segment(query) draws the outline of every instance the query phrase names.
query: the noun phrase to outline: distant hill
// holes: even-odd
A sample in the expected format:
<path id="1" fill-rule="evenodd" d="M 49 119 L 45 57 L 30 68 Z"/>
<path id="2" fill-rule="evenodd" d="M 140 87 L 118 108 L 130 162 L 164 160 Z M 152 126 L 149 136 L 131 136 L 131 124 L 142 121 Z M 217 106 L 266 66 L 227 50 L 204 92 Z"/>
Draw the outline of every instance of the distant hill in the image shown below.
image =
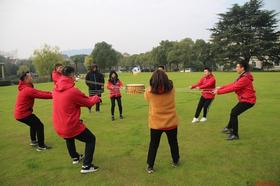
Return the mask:
<path id="1" fill-rule="evenodd" d="M 62 54 L 66 55 L 70 57 L 75 55 L 84 54 L 89 55 L 92 51 L 92 49 L 88 49 L 90 48 L 86 49 L 75 49 L 62 51 Z"/>

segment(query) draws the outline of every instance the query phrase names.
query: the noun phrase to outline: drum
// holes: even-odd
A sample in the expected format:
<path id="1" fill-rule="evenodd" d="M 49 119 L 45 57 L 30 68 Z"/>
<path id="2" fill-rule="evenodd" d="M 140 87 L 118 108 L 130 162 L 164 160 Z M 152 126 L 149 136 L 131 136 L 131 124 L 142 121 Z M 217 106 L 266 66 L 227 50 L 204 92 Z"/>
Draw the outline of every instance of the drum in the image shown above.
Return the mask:
<path id="1" fill-rule="evenodd" d="M 144 84 L 127 84 L 126 87 L 126 93 L 129 94 L 140 94 L 144 93 L 145 89 L 145 88 Z"/>

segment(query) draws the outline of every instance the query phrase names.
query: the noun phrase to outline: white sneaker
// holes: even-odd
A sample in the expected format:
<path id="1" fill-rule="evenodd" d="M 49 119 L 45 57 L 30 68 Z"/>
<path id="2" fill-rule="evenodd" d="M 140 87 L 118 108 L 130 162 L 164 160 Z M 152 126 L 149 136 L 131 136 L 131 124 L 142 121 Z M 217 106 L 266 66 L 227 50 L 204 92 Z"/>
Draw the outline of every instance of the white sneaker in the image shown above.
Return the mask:
<path id="1" fill-rule="evenodd" d="M 196 123 L 200 121 L 199 120 L 198 118 L 193 118 L 192 123 Z"/>
<path id="2" fill-rule="evenodd" d="M 100 168 L 97 166 L 91 165 L 89 166 L 82 166 L 82 168 L 80 172 L 84 174 L 86 173 L 95 172 Z"/>
<path id="3" fill-rule="evenodd" d="M 73 164 L 77 164 L 84 159 L 84 158 L 83 154 L 80 154 L 79 157 L 71 159 L 73 160 L 72 163 Z"/>
<path id="4" fill-rule="evenodd" d="M 200 122 L 204 122 L 208 120 L 207 119 L 206 117 L 202 117 L 200 120 Z"/>

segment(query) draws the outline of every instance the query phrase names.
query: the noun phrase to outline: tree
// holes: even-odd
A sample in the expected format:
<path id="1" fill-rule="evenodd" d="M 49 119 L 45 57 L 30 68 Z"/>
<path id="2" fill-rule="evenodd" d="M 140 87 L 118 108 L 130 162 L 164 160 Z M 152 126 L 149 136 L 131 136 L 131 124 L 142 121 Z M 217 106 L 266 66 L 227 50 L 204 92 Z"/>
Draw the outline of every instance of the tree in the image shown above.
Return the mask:
<path id="1" fill-rule="evenodd" d="M 87 70 L 84 65 L 85 58 L 87 55 L 82 54 L 80 55 L 75 55 L 70 57 L 71 61 L 75 64 L 76 72 L 77 73 L 86 73 Z"/>
<path id="2" fill-rule="evenodd" d="M 201 39 L 197 39 L 199 40 L 196 40 L 193 47 L 192 58 L 192 68 L 195 70 L 201 70 L 205 67 L 211 67 L 213 70 L 216 66 L 214 56 L 213 45 L 208 42 L 208 43 Z"/>
<path id="3" fill-rule="evenodd" d="M 184 70 L 188 67 L 191 67 L 191 63 L 192 63 L 191 59 L 193 46 L 194 44 L 191 38 L 186 38 L 178 42 L 174 42 L 173 45 L 172 49 L 170 49 L 167 56 L 167 60 L 170 68 L 171 69 L 172 64 L 176 65 L 176 68 L 179 69 L 179 64 L 181 64 L 182 65 Z"/>
<path id="4" fill-rule="evenodd" d="M 43 48 L 35 50 L 32 59 L 33 63 L 35 67 L 36 71 L 39 75 L 50 75 L 53 69 L 53 68 L 56 63 L 60 63 L 64 64 L 64 60 L 63 55 L 59 52 L 59 48 L 57 47 L 52 47 L 48 45 L 45 44 Z"/>
<path id="5" fill-rule="evenodd" d="M 17 75 L 19 76 L 24 72 L 30 71 L 29 67 L 26 65 L 22 65 L 18 67 L 20 68 L 17 70 Z"/>
<path id="6" fill-rule="evenodd" d="M 112 46 L 103 41 L 104 42 L 96 43 L 94 48 L 90 56 L 92 57 L 93 61 L 93 63 L 96 63 L 102 71 L 103 70 L 110 69 L 114 66 L 117 65 L 119 59 L 118 56 L 117 52 L 112 48 Z"/>
<path id="7" fill-rule="evenodd" d="M 217 53 L 219 58 L 223 60 L 223 63 L 232 63 L 240 61 L 244 61 L 248 63 L 251 57 L 254 56 L 261 60 L 266 60 L 273 59 L 276 54 L 274 50 L 277 40 L 279 34 L 275 30 L 277 26 L 277 22 L 276 15 L 275 11 L 262 10 L 263 4 L 262 0 L 250 0 L 250 1 L 241 6 L 234 4 L 232 8 L 229 9 L 229 11 L 223 14 L 219 14 L 220 18 L 219 22 L 215 26 L 214 28 L 210 29 L 212 32 L 211 39 L 216 48 Z"/>
<path id="8" fill-rule="evenodd" d="M 15 63 L 16 60 L 8 58 L 7 56 L 7 58 L 1 55 L 0 56 L 0 63 L 4 63 L 4 70 L 5 76 L 15 76 L 17 72 L 18 68 L 18 64 L 17 66 Z"/>
<path id="9" fill-rule="evenodd" d="M 168 64 L 168 51 L 169 53 L 172 49 L 175 43 L 175 42 L 170 41 L 166 40 L 165 41 L 161 41 L 159 46 L 154 48 L 153 49 L 151 52 L 151 59 L 154 65 L 163 65 L 167 66 Z"/>
<path id="10" fill-rule="evenodd" d="M 93 60 L 91 56 L 86 56 L 84 59 L 84 67 L 88 70 L 90 70 L 91 65 L 93 64 Z"/>

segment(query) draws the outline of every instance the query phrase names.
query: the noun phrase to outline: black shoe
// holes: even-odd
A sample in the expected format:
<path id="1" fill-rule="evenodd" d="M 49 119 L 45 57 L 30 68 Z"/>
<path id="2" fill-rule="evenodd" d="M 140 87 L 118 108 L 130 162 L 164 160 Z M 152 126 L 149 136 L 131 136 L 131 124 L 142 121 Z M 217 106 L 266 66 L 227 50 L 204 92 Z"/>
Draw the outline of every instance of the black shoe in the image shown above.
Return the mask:
<path id="1" fill-rule="evenodd" d="M 238 135 L 230 134 L 227 139 L 228 140 L 238 140 L 239 138 L 239 136 Z"/>
<path id="2" fill-rule="evenodd" d="M 88 166 L 84 166 L 83 164 L 81 171 L 80 172 L 84 174 L 85 173 L 96 172 L 99 168 L 100 167 L 92 165 Z"/>
<path id="3" fill-rule="evenodd" d="M 222 131 L 222 133 L 229 134 L 233 133 L 232 132 L 232 129 L 225 127 Z"/>
<path id="4" fill-rule="evenodd" d="M 47 150 L 52 148 L 52 147 L 45 145 L 41 147 L 39 145 L 36 150 L 38 151 L 38 152 Z"/>
<path id="5" fill-rule="evenodd" d="M 154 171 L 153 167 L 148 166 L 146 170 L 148 174 L 150 174 L 154 172 Z"/>
<path id="6" fill-rule="evenodd" d="M 123 119 L 123 117 L 124 116 L 120 115 L 120 119 Z"/>
<path id="7" fill-rule="evenodd" d="M 84 158 L 83 154 L 80 154 L 77 158 L 73 158 L 72 161 L 73 159 L 72 164 L 78 164 L 80 162 L 82 162 L 80 161 L 84 159 Z"/>
<path id="8" fill-rule="evenodd" d="M 29 143 L 31 144 L 29 145 L 34 147 L 38 145 L 38 142 L 36 141 L 32 141 Z"/>
<path id="9" fill-rule="evenodd" d="M 112 119 L 113 122 L 115 119 L 113 115 L 111 119 Z"/>
<path id="10" fill-rule="evenodd" d="M 172 167 L 178 167 L 179 165 L 179 160 L 176 162 L 172 162 Z"/>

